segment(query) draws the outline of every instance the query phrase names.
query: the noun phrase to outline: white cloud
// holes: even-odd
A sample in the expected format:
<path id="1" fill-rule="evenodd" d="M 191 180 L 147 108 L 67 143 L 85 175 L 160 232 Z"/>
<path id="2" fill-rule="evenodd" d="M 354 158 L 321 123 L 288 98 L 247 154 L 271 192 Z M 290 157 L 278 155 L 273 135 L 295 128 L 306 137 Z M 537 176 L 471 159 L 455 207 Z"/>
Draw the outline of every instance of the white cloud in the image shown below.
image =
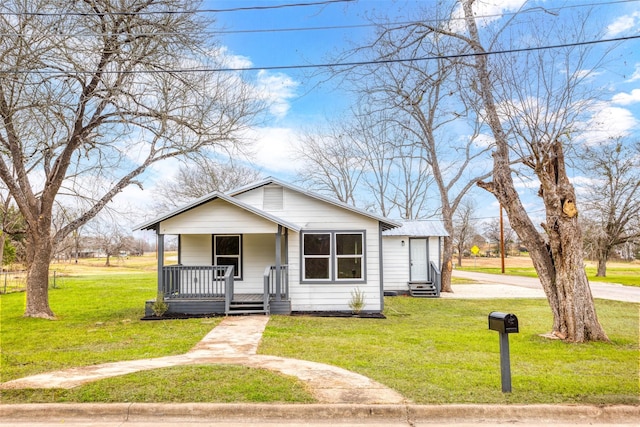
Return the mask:
<path id="1" fill-rule="evenodd" d="M 629 105 L 635 103 L 640 102 L 640 89 L 634 89 L 629 93 L 621 93 L 617 94 L 612 97 L 612 103 L 620 105 Z"/>
<path id="2" fill-rule="evenodd" d="M 638 126 L 638 121 L 629 110 L 604 103 L 597 103 L 591 107 L 593 114 L 589 120 L 579 125 L 577 130 L 582 130 L 578 141 L 588 144 L 597 143 L 607 139 L 618 137 L 626 135 L 634 128 Z"/>
<path id="3" fill-rule="evenodd" d="M 272 115 L 279 119 L 285 117 L 290 108 L 289 99 L 296 97 L 296 90 L 300 83 L 283 73 L 273 73 L 263 70 L 258 73 L 256 87 L 262 99 L 266 100 L 269 105 L 269 110 Z"/>
<path id="4" fill-rule="evenodd" d="M 637 11 L 630 14 L 621 16 L 617 18 L 614 22 L 607 26 L 606 36 L 610 37 L 614 37 L 619 35 L 623 33 L 628 30 L 637 29 L 640 25 L 640 12 Z"/>
<path id="5" fill-rule="evenodd" d="M 287 128 L 267 127 L 269 128 L 257 128 L 250 131 L 248 137 L 255 141 L 252 148 L 254 165 L 265 170 L 274 175 L 285 175 L 294 173 L 299 165 L 294 156 L 294 147 L 297 142 L 298 138 L 295 131 L 291 128 Z"/>
<path id="6" fill-rule="evenodd" d="M 639 80 L 640 80 L 640 63 L 636 63 L 638 64 L 635 64 L 635 70 L 631 77 L 630 76 L 629 82 L 633 82 Z"/>
<path id="7" fill-rule="evenodd" d="M 518 11 L 527 0 L 499 0 L 501 1 L 489 2 L 475 2 L 473 5 L 473 13 L 478 17 L 477 22 L 479 26 L 486 26 L 492 22 L 502 18 L 502 14 L 512 12 Z M 453 19 L 450 24 L 450 29 L 454 31 L 461 31 L 465 29 L 466 25 L 464 21 L 464 14 L 461 3 L 452 14 Z"/>

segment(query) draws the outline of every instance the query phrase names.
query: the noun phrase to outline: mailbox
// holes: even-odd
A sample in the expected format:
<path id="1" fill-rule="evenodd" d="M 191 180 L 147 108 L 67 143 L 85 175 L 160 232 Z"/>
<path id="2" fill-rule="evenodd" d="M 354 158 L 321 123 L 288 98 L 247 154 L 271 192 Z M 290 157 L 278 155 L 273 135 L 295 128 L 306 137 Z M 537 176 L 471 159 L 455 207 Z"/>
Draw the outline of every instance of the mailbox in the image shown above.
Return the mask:
<path id="1" fill-rule="evenodd" d="M 501 333 L 519 333 L 518 321 L 517 317 L 513 314 L 498 312 L 491 312 L 488 317 L 489 329 L 497 331 Z"/>

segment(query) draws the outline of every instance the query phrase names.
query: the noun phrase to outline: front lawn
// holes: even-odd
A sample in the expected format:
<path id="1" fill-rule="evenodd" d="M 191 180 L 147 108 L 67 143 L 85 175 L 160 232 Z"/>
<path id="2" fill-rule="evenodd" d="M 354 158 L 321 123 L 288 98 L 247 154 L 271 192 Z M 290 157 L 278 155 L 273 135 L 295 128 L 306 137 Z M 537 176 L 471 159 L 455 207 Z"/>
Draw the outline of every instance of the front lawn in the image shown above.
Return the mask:
<path id="1" fill-rule="evenodd" d="M 395 389 L 416 403 L 557 403 L 638 403 L 638 304 L 599 300 L 595 303 L 601 320 L 613 344 L 596 343 L 576 345 L 542 339 L 538 334 L 548 332 L 551 326 L 551 313 L 545 300 L 485 300 L 423 299 L 386 297 L 386 319 L 328 318 L 293 316 L 271 316 L 259 352 L 333 364 L 361 373 Z M 0 296 L 1 359 L 0 374 L 3 381 L 68 367 L 185 353 L 219 322 L 221 318 L 156 321 L 142 321 L 144 301 L 155 296 L 155 274 L 142 272 L 99 276 L 64 277 L 50 295 L 52 309 L 59 316 L 57 321 L 22 318 L 25 296 L 22 292 Z M 0 399 L 3 403 L 36 402 L 198 401 L 205 402 L 312 402 L 312 397 L 299 381 L 264 371 L 228 366 L 172 367 L 103 380 L 70 390 L 3 390 Z M 511 335 L 513 393 L 504 396 L 500 390 L 498 333 L 487 330 L 487 314 L 493 310 L 514 312 L 520 320 L 520 333 Z"/>
<path id="2" fill-rule="evenodd" d="M 386 320 L 272 316 L 259 352 L 332 364 L 361 373 L 393 388 L 417 403 L 546 403 L 639 404 L 638 363 L 638 305 L 600 300 L 596 302 L 600 318 L 613 343 L 568 344 L 539 337 L 551 329 L 551 315 L 545 300 L 482 300 L 422 299 L 403 297 L 386 298 Z M 513 394 L 501 393 L 498 333 L 487 329 L 487 313 L 496 310 L 516 313 L 520 324 L 520 334 L 510 334 Z"/>

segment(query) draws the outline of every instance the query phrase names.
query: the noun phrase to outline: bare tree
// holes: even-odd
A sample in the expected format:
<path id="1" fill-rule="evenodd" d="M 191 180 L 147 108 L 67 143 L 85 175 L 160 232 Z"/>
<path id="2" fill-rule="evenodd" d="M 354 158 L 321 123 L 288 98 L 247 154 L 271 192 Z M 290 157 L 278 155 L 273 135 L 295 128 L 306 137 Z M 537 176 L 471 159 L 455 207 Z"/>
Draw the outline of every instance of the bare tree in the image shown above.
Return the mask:
<path id="1" fill-rule="evenodd" d="M 428 216 L 427 205 L 429 187 L 433 180 L 429 168 L 425 161 L 424 146 L 406 142 L 406 133 L 389 117 L 383 113 L 369 111 L 367 107 L 355 113 L 355 120 L 349 132 L 351 142 L 357 149 L 363 165 L 363 174 L 361 181 L 366 198 L 372 201 L 365 207 L 379 212 L 386 216 L 397 215 L 405 219 L 414 219 Z"/>
<path id="2" fill-rule="evenodd" d="M 48 0 L 16 1 L 9 0 L 0 5 L 0 112 L 0 175 L 27 222 L 27 297 L 25 317 L 54 318 L 48 302 L 48 278 L 49 264 L 55 244 L 91 219 L 129 184 L 141 185 L 138 179 L 149 166 L 160 161 L 213 147 L 229 148 L 238 142 L 237 135 L 255 115 L 259 106 L 254 103 L 251 88 L 236 74 L 186 71 L 190 69 L 210 69 L 223 65 L 220 50 L 206 40 L 204 29 L 211 23 L 196 12 L 199 2 L 191 0 Z M 100 196 L 87 202 L 81 214 L 53 233 L 51 225 L 54 205 L 60 192 L 82 198 L 84 187 L 91 184 L 103 188 Z"/>
<path id="3" fill-rule="evenodd" d="M 131 236 L 126 233 L 117 223 L 112 220 L 108 220 L 104 219 L 95 219 L 87 225 L 87 235 L 86 240 L 91 241 L 95 249 L 99 249 L 106 257 L 105 264 L 106 268 L 111 266 L 111 257 L 118 256 L 121 252 L 131 250 L 133 240 Z"/>
<path id="4" fill-rule="evenodd" d="M 201 157 L 192 160 L 179 168 L 175 177 L 154 190 L 155 200 L 154 209 L 158 211 L 169 211 L 215 191 L 223 193 L 256 181 L 262 176 L 259 171 L 239 164 L 218 162 L 205 157 Z"/>
<path id="5" fill-rule="evenodd" d="M 632 145 L 620 139 L 616 140 L 594 145 L 588 145 L 578 153 L 582 160 L 581 168 L 587 176 L 592 176 L 589 185 L 585 187 L 586 196 L 584 200 L 585 209 L 583 216 L 587 218 L 583 223 L 589 225 L 584 239 L 591 244 L 598 260 L 597 276 L 606 277 L 607 262 L 615 248 L 640 238 L 640 143 Z"/>
<path id="6" fill-rule="evenodd" d="M 495 243 L 496 246 L 495 253 L 500 256 L 501 246 L 501 241 L 504 241 L 505 256 L 508 254 L 510 245 L 515 243 L 516 235 L 514 231 L 511 227 L 507 218 L 503 223 L 502 232 L 501 234 L 500 219 L 494 219 L 484 224 L 483 230 L 485 238 L 491 243 Z"/>
<path id="7" fill-rule="evenodd" d="M 444 51 L 450 52 L 454 58 L 460 43 L 450 43 L 448 38 L 425 37 L 425 29 L 421 24 L 391 25 L 379 24 L 373 41 L 367 46 L 348 52 L 347 56 L 360 54 L 370 61 L 371 65 L 350 69 L 347 77 L 360 95 L 361 101 L 384 115 L 404 133 L 402 145 L 413 144 L 419 146 L 433 181 L 438 190 L 439 208 L 448 236 L 443 239 L 442 292 L 452 292 L 451 279 L 453 252 L 453 216 L 462 199 L 478 180 L 487 176 L 481 164 L 477 164 L 472 173 L 470 168 L 486 155 L 491 146 L 478 143 L 481 120 L 467 107 L 468 97 L 474 95 L 463 83 L 468 80 L 460 77 L 465 70 L 457 59 L 438 57 Z M 456 141 L 450 136 L 466 126 L 468 135 Z M 407 58 L 434 57 L 432 61 L 408 61 Z"/>
<path id="8" fill-rule="evenodd" d="M 574 188 L 566 174 L 564 144 L 577 117 L 585 111 L 583 84 L 588 75 L 586 66 L 587 58 L 585 51 L 578 47 L 537 52 L 515 61 L 507 57 L 498 65 L 499 57 L 490 64 L 472 9 L 473 0 L 461 0 L 467 33 L 458 32 L 433 27 L 434 34 L 448 35 L 464 42 L 475 56 L 472 64 L 477 82 L 476 89 L 482 99 L 482 107 L 496 144 L 493 154 L 493 181 L 480 183 L 481 187 L 495 195 L 507 212 L 511 225 L 528 249 L 553 313 L 553 335 L 568 341 L 579 342 L 608 339 L 598 320 L 589 285 L 583 266 L 582 238 Z M 545 236 L 538 231 L 525 210 L 514 184 L 510 156 L 512 149 L 517 149 L 519 155 L 540 181 L 540 194 L 546 210 Z M 584 21 L 570 28 L 541 29 L 542 22 L 538 21 L 534 30 L 528 34 L 531 39 L 560 35 L 570 36 L 574 41 L 583 37 Z M 509 139 L 503 120 L 506 116 L 513 137 Z M 495 48 L 496 38 L 491 43 Z"/>
<path id="9" fill-rule="evenodd" d="M 454 218 L 454 227 L 453 242 L 458 254 L 457 266 L 462 267 L 462 262 L 464 250 L 469 244 L 476 233 L 475 221 L 473 217 L 476 210 L 476 205 L 472 198 L 466 198 L 461 203 L 455 213 Z"/>
<path id="10" fill-rule="evenodd" d="M 359 155 L 357 148 L 353 145 L 351 131 L 346 123 L 332 123 L 326 130 L 308 131 L 303 135 L 301 143 L 296 150 L 296 156 L 302 161 L 304 166 L 298 173 L 299 179 L 303 185 L 315 191 L 329 195 L 344 203 L 355 206 L 358 184 L 363 172 L 362 160 Z"/>

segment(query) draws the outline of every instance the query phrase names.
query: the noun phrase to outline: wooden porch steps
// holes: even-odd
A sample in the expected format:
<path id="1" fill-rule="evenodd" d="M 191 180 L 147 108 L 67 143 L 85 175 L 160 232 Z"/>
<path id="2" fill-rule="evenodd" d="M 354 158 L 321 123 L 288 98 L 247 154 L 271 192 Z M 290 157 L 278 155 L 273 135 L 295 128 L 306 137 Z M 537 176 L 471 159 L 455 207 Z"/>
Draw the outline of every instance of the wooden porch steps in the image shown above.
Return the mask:
<path id="1" fill-rule="evenodd" d="M 269 308 L 268 304 L 265 306 L 263 295 L 259 294 L 236 294 L 230 304 L 228 315 L 264 314 L 269 314 Z"/>
<path id="2" fill-rule="evenodd" d="M 438 290 L 435 283 L 429 282 L 409 282 L 409 294 L 414 297 L 431 298 L 435 298 L 439 297 Z"/>

